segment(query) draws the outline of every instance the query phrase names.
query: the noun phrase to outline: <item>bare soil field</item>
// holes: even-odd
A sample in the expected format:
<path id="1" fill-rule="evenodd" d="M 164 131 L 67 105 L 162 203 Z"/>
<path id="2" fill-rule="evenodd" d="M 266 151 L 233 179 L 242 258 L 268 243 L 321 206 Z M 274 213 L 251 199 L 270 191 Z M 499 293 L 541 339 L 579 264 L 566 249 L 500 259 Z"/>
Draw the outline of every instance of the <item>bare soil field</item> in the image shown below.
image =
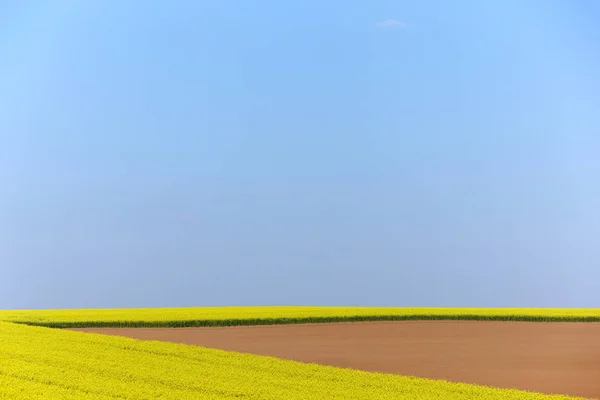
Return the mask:
<path id="1" fill-rule="evenodd" d="M 122 336 L 144 340 L 157 340 L 275 357 L 304 362 L 376 372 L 406 375 L 506 388 L 513 388 L 551 394 L 563 394 L 588 398 L 600 398 L 600 323 L 549 322 L 417 321 L 397 322 L 370 322 L 195 328 L 83 328 L 71 330 Z"/>

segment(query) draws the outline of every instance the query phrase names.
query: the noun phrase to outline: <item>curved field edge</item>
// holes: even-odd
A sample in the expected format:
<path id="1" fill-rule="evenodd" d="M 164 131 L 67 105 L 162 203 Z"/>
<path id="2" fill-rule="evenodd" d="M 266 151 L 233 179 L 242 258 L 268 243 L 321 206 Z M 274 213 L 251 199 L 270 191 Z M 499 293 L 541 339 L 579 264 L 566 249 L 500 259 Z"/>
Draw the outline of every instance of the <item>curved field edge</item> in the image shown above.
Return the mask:
<path id="1" fill-rule="evenodd" d="M 152 398 L 175 399 L 320 399 L 440 399 L 458 400 L 475 399 L 556 400 L 576 399 L 568 396 L 551 395 L 418 378 L 374 373 L 288 361 L 270 357 L 251 355 L 177 344 L 152 341 L 140 341 L 126 338 L 68 331 L 0 322 L 0 399 L 145 399 Z"/>
<path id="2" fill-rule="evenodd" d="M 165 308 L 143 309 L 95 309 L 71 310 L 0 311 L 0 320 L 22 324 L 59 328 L 142 327 L 191 327 L 255 325 L 346 322 L 422 320 L 466 320 L 499 321 L 562 322 L 600 322 L 600 309 L 514 308 L 377 308 L 355 307 L 212 307 L 208 308 Z"/>

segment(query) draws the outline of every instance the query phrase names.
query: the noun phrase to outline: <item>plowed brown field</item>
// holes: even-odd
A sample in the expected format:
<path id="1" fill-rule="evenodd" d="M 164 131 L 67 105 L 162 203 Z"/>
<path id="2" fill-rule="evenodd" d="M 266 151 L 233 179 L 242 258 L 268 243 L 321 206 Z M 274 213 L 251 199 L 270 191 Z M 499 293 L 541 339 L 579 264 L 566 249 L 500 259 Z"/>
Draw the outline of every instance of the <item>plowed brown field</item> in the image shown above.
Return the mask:
<path id="1" fill-rule="evenodd" d="M 600 323 L 573 323 L 492 322 L 472 321 L 406 321 L 402 322 L 372 322 L 197 328 L 85 328 L 72 330 L 122 336 L 145 340 L 158 340 L 270 356 L 299 361 L 378 372 L 415 376 L 499 387 L 594 398 L 600 398 Z"/>

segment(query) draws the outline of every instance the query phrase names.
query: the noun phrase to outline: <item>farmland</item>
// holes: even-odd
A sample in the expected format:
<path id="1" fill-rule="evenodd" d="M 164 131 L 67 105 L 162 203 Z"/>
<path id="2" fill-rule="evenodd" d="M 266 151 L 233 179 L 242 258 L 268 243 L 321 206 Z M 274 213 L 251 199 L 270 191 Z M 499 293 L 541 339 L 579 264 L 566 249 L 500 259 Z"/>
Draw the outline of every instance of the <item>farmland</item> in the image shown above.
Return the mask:
<path id="1" fill-rule="evenodd" d="M 511 390 L 339 368 L 187 345 L 154 341 L 143 341 L 122 337 L 68 331 L 48 327 L 149 326 L 198 326 L 276 324 L 337 321 L 429 319 L 569 321 L 600 321 L 600 310 L 468 309 L 395 309 L 291 307 L 233 308 L 34 311 L 0 311 L 0 343 L 0 399 L 240 399 L 548 399 L 571 399 L 575 397 L 547 395 L 515 390 Z"/>

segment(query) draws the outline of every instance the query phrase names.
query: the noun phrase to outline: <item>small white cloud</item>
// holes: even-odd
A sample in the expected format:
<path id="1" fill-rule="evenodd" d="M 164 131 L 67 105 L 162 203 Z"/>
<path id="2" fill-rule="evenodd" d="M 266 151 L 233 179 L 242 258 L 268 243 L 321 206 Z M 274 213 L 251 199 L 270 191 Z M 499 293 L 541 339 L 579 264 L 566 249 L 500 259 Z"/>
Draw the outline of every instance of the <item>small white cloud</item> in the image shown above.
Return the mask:
<path id="1" fill-rule="evenodd" d="M 376 26 L 380 28 L 406 28 L 407 24 L 404 23 L 395 19 L 385 19 L 387 20 L 383 20 L 376 23 Z"/>

